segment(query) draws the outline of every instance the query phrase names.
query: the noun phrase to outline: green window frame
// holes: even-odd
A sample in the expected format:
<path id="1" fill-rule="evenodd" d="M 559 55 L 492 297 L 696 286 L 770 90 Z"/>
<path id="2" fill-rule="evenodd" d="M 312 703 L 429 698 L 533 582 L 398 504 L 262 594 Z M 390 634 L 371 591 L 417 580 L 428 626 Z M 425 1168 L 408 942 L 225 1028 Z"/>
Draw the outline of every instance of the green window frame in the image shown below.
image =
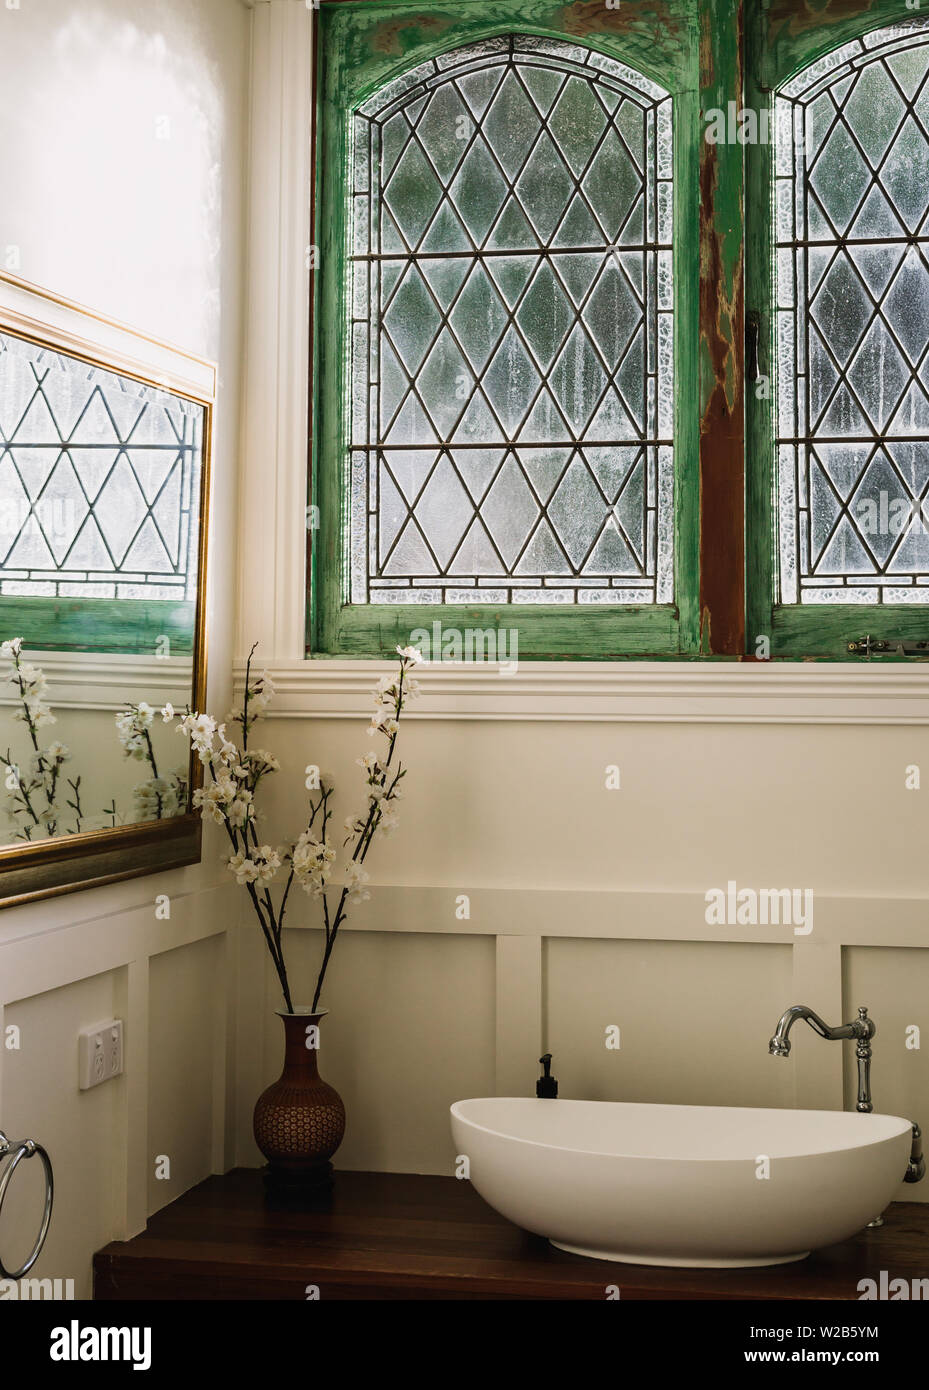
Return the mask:
<path id="1" fill-rule="evenodd" d="M 912 659 L 896 651 L 897 643 L 929 643 L 929 604 L 782 603 L 779 595 L 777 527 L 776 389 L 759 396 L 749 385 L 746 394 L 748 477 L 747 497 L 748 613 L 747 645 L 768 636 L 772 656 L 850 658 L 873 654 L 862 639 L 890 642 L 893 649 L 880 659 Z M 862 0 L 853 4 L 826 6 L 801 16 L 784 4 L 753 5 L 746 43 L 746 106 L 766 115 L 772 131 L 776 129 L 775 102 L 778 91 L 821 59 L 877 30 L 914 23 L 929 28 L 929 17 L 903 7 L 897 0 Z M 746 148 L 746 284 L 751 287 L 748 311 L 756 315 L 761 369 L 774 380 L 777 355 L 777 312 L 775 270 L 775 151 L 770 142 Z M 917 241 L 929 252 L 929 237 L 924 229 Z"/>
<path id="2" fill-rule="evenodd" d="M 518 629 L 520 654 L 529 659 L 858 659 L 873 648 L 851 650 L 868 632 L 892 642 L 929 640 L 929 605 L 787 604 L 779 602 L 773 390 L 760 395 L 746 379 L 746 327 L 758 334 L 748 350 L 774 378 L 773 153 L 771 144 L 706 140 L 707 113 L 746 108 L 759 114 L 772 110 L 776 89 L 824 54 L 876 28 L 907 20 L 897 0 L 850 0 L 799 8 L 788 0 L 625 0 L 615 7 L 527 0 L 430 0 L 424 5 L 384 0 L 322 0 L 316 19 L 317 98 L 314 139 L 313 222 L 319 267 L 312 272 L 310 496 L 318 511 L 309 554 L 308 655 L 386 656 L 420 627 Z M 349 131 L 352 114 L 378 90 L 428 59 L 479 40 L 512 33 L 538 35 L 584 46 L 638 70 L 670 93 L 673 102 L 674 272 L 674 601 L 669 604 L 596 608 L 592 605 L 351 603 L 347 537 L 349 430 Z M 881 659 L 904 659 L 892 646 Z"/>
<path id="3" fill-rule="evenodd" d="M 450 628 L 518 629 L 520 652 L 533 658 L 680 655 L 697 649 L 695 415 L 686 407 L 696 393 L 697 244 L 698 230 L 695 140 L 676 136 L 697 127 L 697 33 L 686 3 L 647 5 L 653 23 L 625 29 L 607 10 L 608 22 L 583 24 L 574 7 L 529 0 L 471 0 L 467 3 L 387 4 L 358 2 L 321 4 L 318 23 L 319 91 L 316 179 L 316 239 L 320 269 L 315 278 L 313 490 L 320 517 L 311 559 L 310 651 L 359 655 L 388 654 L 414 630 L 438 622 Z M 656 82 L 671 95 L 674 142 L 673 182 L 675 427 L 674 602 L 648 605 L 616 604 L 606 609 L 571 604 L 349 604 L 345 462 L 347 454 L 346 345 L 342 337 L 348 291 L 347 214 L 349 123 L 351 113 L 388 82 L 430 58 L 477 41 L 511 34 L 542 36 L 585 47 L 615 59 Z M 655 23 L 672 11 L 677 22 L 672 30 Z"/>

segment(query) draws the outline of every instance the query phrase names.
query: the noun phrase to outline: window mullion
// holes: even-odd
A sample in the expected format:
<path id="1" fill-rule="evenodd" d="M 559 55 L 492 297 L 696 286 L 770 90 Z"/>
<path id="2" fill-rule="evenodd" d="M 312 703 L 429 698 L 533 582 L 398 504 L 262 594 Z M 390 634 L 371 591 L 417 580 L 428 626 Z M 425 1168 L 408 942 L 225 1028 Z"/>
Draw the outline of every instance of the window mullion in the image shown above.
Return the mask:
<path id="1" fill-rule="evenodd" d="M 744 518 L 745 514 L 744 333 L 744 210 L 743 147 L 738 141 L 716 143 L 700 138 L 700 301 L 699 305 L 700 491 L 700 649 L 704 655 L 739 656 L 745 651 Z M 700 0 L 700 110 L 704 120 L 710 112 L 741 109 L 743 95 L 742 0 Z"/>

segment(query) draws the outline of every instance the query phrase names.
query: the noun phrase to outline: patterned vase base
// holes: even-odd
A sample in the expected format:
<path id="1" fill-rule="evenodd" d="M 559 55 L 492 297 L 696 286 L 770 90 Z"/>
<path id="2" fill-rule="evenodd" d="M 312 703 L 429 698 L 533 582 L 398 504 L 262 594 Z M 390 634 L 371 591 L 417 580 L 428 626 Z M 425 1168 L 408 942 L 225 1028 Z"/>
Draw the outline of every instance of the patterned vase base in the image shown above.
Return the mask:
<path id="1" fill-rule="evenodd" d="M 280 1199 L 302 1201 L 328 1200 L 332 1195 L 334 1179 L 332 1163 L 322 1159 L 289 1166 L 270 1163 L 263 1170 L 264 1185 L 267 1196 Z"/>

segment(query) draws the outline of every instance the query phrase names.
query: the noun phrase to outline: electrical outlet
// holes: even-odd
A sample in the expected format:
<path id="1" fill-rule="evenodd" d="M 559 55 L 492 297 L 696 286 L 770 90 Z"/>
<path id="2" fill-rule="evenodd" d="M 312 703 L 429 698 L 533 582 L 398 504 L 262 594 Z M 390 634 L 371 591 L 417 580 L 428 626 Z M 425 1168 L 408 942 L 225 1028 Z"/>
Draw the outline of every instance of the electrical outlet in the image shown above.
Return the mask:
<path id="1" fill-rule="evenodd" d="M 110 1020 L 82 1030 L 79 1034 L 79 1088 L 83 1090 L 90 1089 L 123 1073 L 123 1024 L 121 1020 Z"/>

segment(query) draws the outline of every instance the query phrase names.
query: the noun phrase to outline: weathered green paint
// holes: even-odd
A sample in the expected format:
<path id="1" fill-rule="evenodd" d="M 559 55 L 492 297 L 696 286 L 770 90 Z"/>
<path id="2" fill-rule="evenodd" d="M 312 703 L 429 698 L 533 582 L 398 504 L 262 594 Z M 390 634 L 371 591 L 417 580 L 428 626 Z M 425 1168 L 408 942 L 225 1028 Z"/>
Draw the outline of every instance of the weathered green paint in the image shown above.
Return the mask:
<path id="1" fill-rule="evenodd" d="M 123 600 L 64 598 L 25 598 L 5 596 L 0 599 L 0 641 L 21 635 L 28 647 L 43 650 L 90 652 L 154 656 L 160 639 L 169 638 L 171 655 L 189 655 L 193 649 L 196 608 L 194 602 L 162 600 Z"/>
<path id="2" fill-rule="evenodd" d="M 777 601 L 778 562 L 775 517 L 775 389 L 760 400 L 750 388 L 747 393 L 747 519 L 748 537 L 746 646 L 751 655 L 758 637 L 769 636 L 773 657 L 816 657 L 832 660 L 862 660 L 847 651 L 848 643 L 870 632 L 875 637 L 914 639 L 929 637 L 929 611 L 908 605 L 780 605 Z M 768 10 L 756 5 L 747 34 L 746 105 L 760 112 L 773 106 L 773 91 L 821 56 L 872 29 L 918 16 L 895 0 L 772 0 Z M 772 211 L 772 148 L 768 145 L 747 146 L 746 282 L 751 288 L 747 307 L 759 312 L 761 325 L 760 370 L 775 380 L 774 273 Z"/>
<path id="3" fill-rule="evenodd" d="M 695 150 L 697 135 L 697 18 L 692 0 L 624 0 L 617 11 L 591 0 L 566 5 L 537 0 L 436 0 L 428 5 L 371 3 L 321 4 L 317 46 L 319 103 L 316 169 L 316 240 L 320 269 L 315 277 L 312 460 L 312 494 L 321 511 L 311 564 L 312 598 L 309 643 L 311 651 L 362 656 L 388 654 L 412 632 L 438 618 L 448 627 L 518 628 L 521 656 L 590 658 L 696 653 L 697 643 L 697 419 L 692 405 L 697 395 L 696 354 L 698 274 L 698 209 Z M 347 601 L 346 491 L 342 471 L 347 439 L 347 355 L 343 329 L 348 281 L 346 261 L 346 196 L 347 115 L 381 85 L 436 53 L 482 38 L 510 32 L 532 33 L 581 41 L 642 71 L 673 93 L 675 138 L 676 484 L 675 605 L 588 612 L 576 606 L 503 605 L 492 610 L 412 605 L 348 605 Z"/>
<path id="4" fill-rule="evenodd" d="M 392 655 L 396 646 L 409 644 L 411 632 L 419 628 L 430 630 L 437 620 L 446 628 L 510 632 L 517 629 L 519 657 L 555 660 L 565 657 L 575 658 L 606 659 L 676 652 L 679 625 L 671 607 L 631 607 L 620 616 L 627 621 L 620 623 L 612 612 L 597 609 L 589 612 L 574 607 L 533 605 L 530 615 L 519 605 L 412 605 L 370 604 L 343 608 L 337 635 L 342 644 L 338 650 L 347 655 Z"/>
<path id="5" fill-rule="evenodd" d="M 848 643 L 867 636 L 895 640 L 920 640 L 929 638 L 929 616 L 913 605 L 850 606 L 846 605 L 786 606 L 774 607 L 772 618 L 772 654 L 782 656 L 822 657 L 860 661 L 863 657 L 847 651 Z M 879 659 L 912 662 L 925 658 L 891 656 Z"/>
<path id="6" fill-rule="evenodd" d="M 743 291 L 743 166 L 741 145 L 711 143 L 703 137 L 702 125 L 700 144 L 700 320 L 699 324 L 700 494 L 700 649 L 707 654 L 738 656 L 744 651 L 744 436 Z M 742 105 L 741 0 L 705 0 L 701 7 L 700 58 L 701 123 L 714 111 L 727 111 L 730 101 Z"/>

